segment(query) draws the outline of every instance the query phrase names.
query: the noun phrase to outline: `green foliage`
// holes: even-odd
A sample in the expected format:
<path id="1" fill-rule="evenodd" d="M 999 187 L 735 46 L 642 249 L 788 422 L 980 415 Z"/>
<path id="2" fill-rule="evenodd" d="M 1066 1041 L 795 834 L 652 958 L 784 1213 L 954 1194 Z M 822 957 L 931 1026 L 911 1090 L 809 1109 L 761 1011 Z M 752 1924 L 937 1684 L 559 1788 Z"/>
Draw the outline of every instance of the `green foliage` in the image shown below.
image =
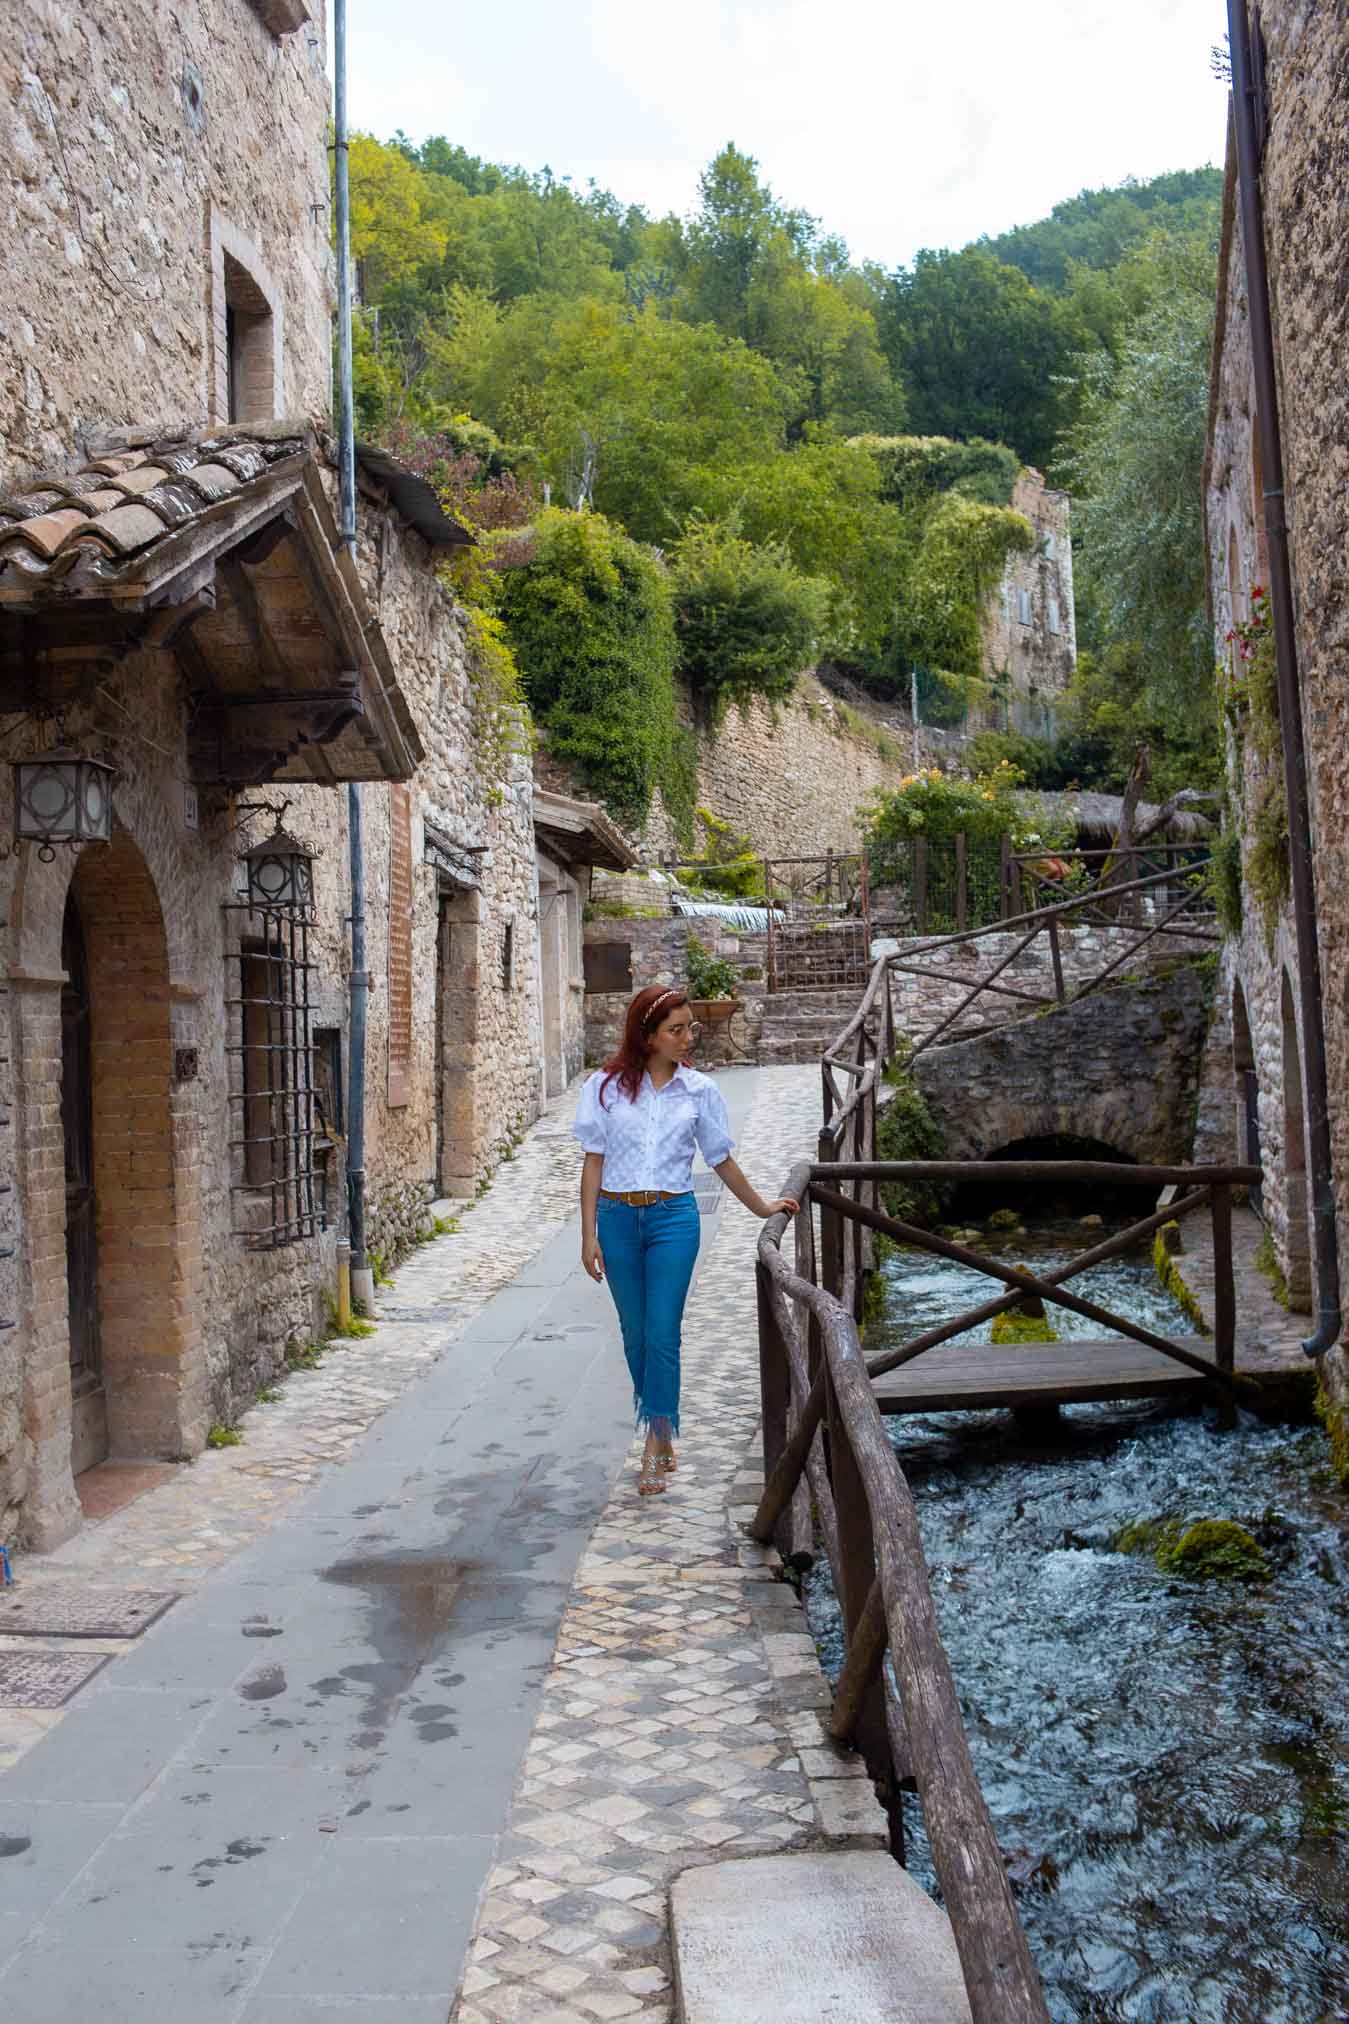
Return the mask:
<path id="1" fill-rule="evenodd" d="M 878 1112 L 876 1128 L 876 1159 L 886 1161 L 925 1161 L 945 1158 L 945 1138 L 922 1093 L 900 1058 L 896 1058 L 886 1069 L 885 1082 L 894 1093 Z M 921 1227 L 931 1227 L 940 1221 L 948 1191 L 939 1186 L 918 1182 L 883 1182 L 882 1197 L 886 1212 L 897 1219 Z"/>
<path id="2" fill-rule="evenodd" d="M 1222 186 L 1222 171 L 1208 165 L 1201 169 L 1163 174 L 1141 183 L 1130 177 L 1121 186 L 1084 191 L 1055 205 L 1049 218 L 976 242 L 991 258 L 1018 267 L 1035 286 L 1055 294 L 1067 290 L 1078 270 L 1107 270 L 1118 266 L 1126 254 L 1161 225 L 1172 231 L 1216 233 Z"/>
<path id="3" fill-rule="evenodd" d="M 800 671 L 810 665 L 826 623 L 829 590 L 821 580 L 800 573 L 780 545 L 757 547 L 740 537 L 733 524 L 694 517 L 675 551 L 671 578 L 680 672 L 685 673 L 714 723 L 732 700 L 744 706 L 757 694 L 775 702 L 790 696 Z"/>
<path id="4" fill-rule="evenodd" d="M 284 1394 L 279 1386 L 264 1386 L 258 1390 L 255 1396 L 255 1404 L 267 1404 L 280 1402 Z"/>
<path id="5" fill-rule="evenodd" d="M 1207 878 L 1208 889 L 1220 924 L 1226 936 L 1234 938 L 1240 935 L 1243 920 L 1242 875 L 1240 839 L 1233 829 L 1224 830 L 1212 847 L 1212 856 Z"/>
<path id="6" fill-rule="evenodd" d="M 243 1437 L 242 1432 L 237 1426 L 213 1422 L 206 1435 L 206 1445 L 213 1449 L 223 1449 L 241 1444 Z"/>
<path id="7" fill-rule="evenodd" d="M 655 556 L 600 515 L 549 509 L 536 521 L 533 560 L 503 577 L 501 607 L 534 712 L 545 727 L 552 753 L 575 764 L 583 781 L 624 817 L 641 818 L 658 784 L 674 817 L 688 789 L 675 772 L 678 726 L 673 678 L 676 642 L 668 574 Z M 684 800 L 685 828 L 692 811 Z"/>
<path id="8" fill-rule="evenodd" d="M 1150 300 L 1128 323 L 1116 350 L 1099 348 L 1078 365 L 1081 417 L 1066 439 L 1062 464 L 1075 493 L 1075 548 L 1085 644 L 1128 641 L 1138 650 L 1144 685 L 1171 716 L 1211 715 L 1211 640 L 1205 612 L 1202 485 L 1216 260 L 1210 243 L 1171 240 L 1156 249 Z"/>
<path id="9" fill-rule="evenodd" d="M 694 813 L 704 837 L 702 859 L 697 874 L 697 885 L 728 898 L 761 901 L 765 896 L 764 862 L 753 850 L 749 836 L 734 830 L 729 823 L 715 816 L 709 808 L 699 806 Z"/>
<path id="10" fill-rule="evenodd" d="M 905 776 L 893 792 L 874 791 L 866 825 L 866 843 L 877 882 L 885 882 L 895 871 L 894 857 L 907 855 L 906 845 L 917 835 L 941 842 L 964 832 L 970 843 L 997 842 L 1004 834 L 1010 835 L 1020 826 L 1023 811 L 1015 793 L 1019 778 L 1015 768 L 1001 761 L 991 773 L 969 781 L 941 774 L 936 768 Z"/>
<path id="11" fill-rule="evenodd" d="M 1034 544 L 1034 532 L 1025 517 L 1006 508 L 984 505 L 957 492 L 946 492 L 910 527 L 914 538 L 901 564 L 896 605 L 883 665 L 903 684 L 914 665 L 932 676 L 980 678 L 983 660 L 983 616 L 987 600 L 997 585 L 1010 555 L 1029 552 Z"/>
<path id="12" fill-rule="evenodd" d="M 1029 786 L 1047 787 L 1052 784 L 1053 770 L 1052 748 L 1038 740 L 1015 733 L 986 730 L 978 733 L 965 745 L 962 756 L 965 765 L 976 775 L 992 773 L 997 767 L 1013 768 Z"/>
<path id="13" fill-rule="evenodd" d="M 906 511 L 928 503 L 949 490 L 987 506 L 1010 506 L 1022 459 L 1004 443 L 979 439 L 959 441 L 947 436 L 894 436 L 865 435 L 854 437 L 852 447 L 866 451 L 878 466 L 881 499 Z"/>
<path id="14" fill-rule="evenodd" d="M 973 246 L 957 251 L 921 251 L 910 270 L 901 269 L 890 284 L 882 314 L 882 340 L 895 375 L 908 386 L 910 420 L 919 433 L 963 438 L 978 437 L 1011 444 L 1025 462 L 1046 469 L 1052 456 L 1059 420 L 1057 383 L 1070 367 L 1072 330 L 1058 305 L 1033 287 L 1023 273 Z"/>
<path id="15" fill-rule="evenodd" d="M 1227 635 L 1229 662 L 1218 671 L 1224 713 L 1236 732 L 1238 761 L 1248 754 L 1250 763 L 1241 770 L 1239 824 L 1246 845 L 1244 867 L 1245 883 L 1260 912 L 1267 946 L 1272 953 L 1280 912 L 1289 895 L 1291 877 L 1289 824 L 1282 766 L 1282 741 L 1277 682 L 1277 662 L 1268 594 L 1262 585 L 1250 588 L 1250 618 L 1236 622 Z"/>
<path id="16" fill-rule="evenodd" d="M 690 998 L 703 1001 L 723 1000 L 738 995 L 739 979 L 734 967 L 724 959 L 715 959 L 699 938 L 689 935 L 686 953 L 686 971 Z"/>

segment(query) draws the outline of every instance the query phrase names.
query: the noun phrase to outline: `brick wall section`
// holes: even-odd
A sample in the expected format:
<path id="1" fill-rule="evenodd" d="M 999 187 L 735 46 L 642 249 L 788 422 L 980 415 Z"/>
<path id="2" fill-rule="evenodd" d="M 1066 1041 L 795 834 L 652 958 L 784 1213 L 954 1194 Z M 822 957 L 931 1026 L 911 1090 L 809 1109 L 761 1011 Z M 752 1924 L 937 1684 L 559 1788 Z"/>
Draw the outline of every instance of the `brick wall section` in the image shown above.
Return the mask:
<path id="1" fill-rule="evenodd" d="M 411 797 L 407 786 L 395 785 L 389 789 L 389 872 L 387 984 L 388 993 L 387 1082 L 388 1102 L 392 1108 L 406 1103 L 409 1099 L 413 1012 L 413 973 L 412 969 L 413 903 L 411 845 Z"/>
<path id="2" fill-rule="evenodd" d="M 316 413 L 328 407 L 331 270 L 324 142 L 328 109 L 322 14 L 278 42 L 244 0 L 173 9 L 145 0 L 94 10 L 37 0 L 9 16 L 0 61 L 0 218 L 7 250 L 5 296 L 0 305 L 0 467 L 7 481 L 59 466 L 106 425 L 200 425 L 222 411 L 220 282 L 225 249 L 257 262 L 254 279 L 275 292 L 277 319 L 274 387 L 263 398 L 270 413 Z"/>

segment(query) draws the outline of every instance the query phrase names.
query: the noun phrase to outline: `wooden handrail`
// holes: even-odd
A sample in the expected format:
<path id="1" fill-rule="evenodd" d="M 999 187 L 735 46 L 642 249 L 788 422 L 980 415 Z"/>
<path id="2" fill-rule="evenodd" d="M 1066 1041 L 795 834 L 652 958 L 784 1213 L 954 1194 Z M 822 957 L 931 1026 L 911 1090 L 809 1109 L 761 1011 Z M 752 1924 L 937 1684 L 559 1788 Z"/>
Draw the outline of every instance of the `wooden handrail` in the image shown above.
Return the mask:
<path id="1" fill-rule="evenodd" d="M 852 1542 L 852 1587 L 863 1572 L 857 1542 L 868 1535 L 874 1542 L 874 1566 L 862 1592 L 868 1601 L 872 1577 L 879 1581 L 888 1640 L 900 1689 L 913 1776 L 921 1795 L 936 1873 L 949 1914 L 974 2024 L 1048 2024 L 1048 2014 L 989 1815 L 972 1763 L 953 1680 L 941 1640 L 912 1496 L 878 1412 L 854 1318 L 834 1296 L 789 1269 L 778 1249 L 787 1217 L 771 1217 L 759 1240 L 758 1260 L 770 1285 L 811 1314 L 821 1342 L 827 1387 L 834 1405 L 835 1475 L 861 1497 L 849 1506 L 847 1532 Z M 836 1583 L 842 1572 L 842 1552 L 834 1567 Z"/>

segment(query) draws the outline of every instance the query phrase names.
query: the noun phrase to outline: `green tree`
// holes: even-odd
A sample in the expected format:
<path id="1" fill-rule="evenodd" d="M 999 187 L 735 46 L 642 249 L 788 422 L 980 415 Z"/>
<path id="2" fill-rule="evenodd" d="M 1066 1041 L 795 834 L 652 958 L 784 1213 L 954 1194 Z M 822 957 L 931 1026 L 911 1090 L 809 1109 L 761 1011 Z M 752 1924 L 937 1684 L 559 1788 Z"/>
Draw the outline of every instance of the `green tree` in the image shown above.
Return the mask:
<path id="1" fill-rule="evenodd" d="M 1062 462 L 1074 488 L 1078 578 L 1087 645 L 1129 647 L 1142 667 L 1141 685 L 1156 706 L 1178 723 L 1211 709 L 1212 642 L 1205 614 L 1205 542 L 1202 515 L 1202 481 L 1213 314 L 1213 247 L 1200 240 L 1168 240 L 1156 248 L 1156 287 L 1152 302 L 1127 324 L 1117 354 L 1101 350 L 1087 357 L 1080 370 L 1081 419 L 1066 441 Z"/>
<path id="2" fill-rule="evenodd" d="M 532 559 L 502 576 L 499 604 L 531 708 L 546 731 L 550 752 L 575 765 L 582 781 L 624 818 L 641 820 L 658 785 L 672 815 L 687 831 L 692 817 L 692 786 L 684 736 L 679 727 L 673 677 L 677 649 L 668 573 L 655 555 L 599 514 L 545 510 L 535 522 Z"/>
<path id="3" fill-rule="evenodd" d="M 679 664 L 714 723 L 731 701 L 744 705 L 757 695 L 776 701 L 790 696 L 798 674 L 813 661 L 827 615 L 830 592 L 822 580 L 802 574 L 780 546 L 757 547 L 741 537 L 733 525 L 697 518 L 690 524 L 674 554 L 672 578 Z"/>
<path id="4" fill-rule="evenodd" d="M 1035 286 L 1055 294 L 1070 288 L 1074 269 L 1108 270 L 1118 265 L 1132 248 L 1160 227 L 1180 233 L 1216 233 L 1223 173 L 1210 165 L 1196 170 L 1170 172 L 1142 182 L 1130 178 L 1118 187 L 1084 191 L 1056 205 L 1048 218 L 992 238 L 982 238 L 975 244 L 996 260 L 1018 267 Z"/>
<path id="5" fill-rule="evenodd" d="M 884 312 L 881 336 L 894 373 L 908 391 L 910 425 L 919 433 L 968 439 L 975 436 L 1012 444 L 1024 461 L 1046 469 L 1051 458 L 1058 419 L 1056 383 L 1070 357 L 1069 331 L 1055 302 L 1038 292 L 1021 272 L 972 247 L 959 252 L 919 252 L 911 270 L 901 270 L 893 279 Z"/>

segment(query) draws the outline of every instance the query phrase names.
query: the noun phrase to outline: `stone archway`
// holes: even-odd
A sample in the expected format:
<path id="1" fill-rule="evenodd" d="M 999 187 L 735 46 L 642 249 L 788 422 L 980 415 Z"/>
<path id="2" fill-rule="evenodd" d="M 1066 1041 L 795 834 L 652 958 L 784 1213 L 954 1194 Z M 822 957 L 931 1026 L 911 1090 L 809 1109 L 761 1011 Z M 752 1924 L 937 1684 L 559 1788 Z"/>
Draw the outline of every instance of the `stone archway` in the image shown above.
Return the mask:
<path id="1" fill-rule="evenodd" d="M 30 935 L 27 966 L 18 972 L 23 1076 L 16 1123 L 27 1271 L 23 1388 L 26 1467 L 25 1530 L 33 1545 L 50 1547 L 80 1523 L 72 1470 L 72 1441 L 78 1432 L 72 1389 L 72 1343 L 81 1349 L 81 1396 L 88 1397 L 88 1343 L 95 1339 L 107 1451 L 114 1458 L 173 1458 L 200 1446 L 203 1387 L 200 1318 L 202 1271 L 197 1149 L 185 1106 L 180 1116 L 175 1081 L 168 943 L 156 882 L 133 837 L 119 823 L 110 844 L 82 852 L 65 887 L 62 864 L 44 867 L 26 897 Z M 67 1252 L 68 1152 L 63 1123 L 63 1006 L 69 1013 L 70 975 L 62 966 L 62 933 L 68 950 L 75 923 L 83 965 L 78 994 L 88 1029 L 83 1044 L 92 1229 L 74 1240 L 92 1242 L 93 1257 L 76 1273 Z M 72 1316 L 72 1301 L 91 1298 L 97 1312 Z"/>

